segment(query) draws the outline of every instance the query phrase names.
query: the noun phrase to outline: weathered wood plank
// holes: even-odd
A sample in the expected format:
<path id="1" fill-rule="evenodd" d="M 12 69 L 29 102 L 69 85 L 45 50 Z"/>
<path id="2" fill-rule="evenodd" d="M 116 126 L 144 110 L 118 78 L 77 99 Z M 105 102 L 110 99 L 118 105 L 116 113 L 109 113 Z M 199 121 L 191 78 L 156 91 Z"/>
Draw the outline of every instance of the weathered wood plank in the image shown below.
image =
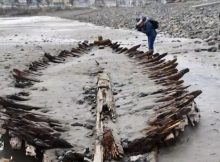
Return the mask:
<path id="1" fill-rule="evenodd" d="M 115 120 L 115 109 L 114 100 L 110 78 L 109 74 L 105 73 L 100 73 L 98 76 L 97 86 L 98 86 L 97 100 L 96 117 L 96 144 L 95 149 L 94 162 L 103 162 L 105 158 L 112 159 L 120 159 L 123 155 L 124 153 L 123 148 L 120 141 L 119 133 L 116 126 L 114 122 Z"/>

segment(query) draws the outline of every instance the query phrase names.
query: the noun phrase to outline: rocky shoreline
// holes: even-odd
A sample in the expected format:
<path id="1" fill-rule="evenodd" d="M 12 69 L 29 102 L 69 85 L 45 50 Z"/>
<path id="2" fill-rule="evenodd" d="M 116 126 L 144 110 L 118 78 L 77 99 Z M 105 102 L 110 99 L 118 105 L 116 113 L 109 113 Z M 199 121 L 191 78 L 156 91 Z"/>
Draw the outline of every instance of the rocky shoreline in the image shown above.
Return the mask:
<path id="1" fill-rule="evenodd" d="M 98 25 L 111 27 L 116 28 L 126 28 L 133 29 L 135 25 L 135 20 L 138 16 L 143 15 L 154 18 L 160 22 L 160 28 L 158 32 L 163 32 L 161 33 L 167 34 L 173 37 L 190 38 L 192 39 L 197 38 L 213 42 L 214 41 L 216 43 L 211 43 L 212 45 L 218 43 L 220 39 L 218 37 L 219 33 L 218 33 L 220 21 L 219 20 L 219 13 L 220 5 L 202 7 L 198 8 L 191 7 L 195 5 L 205 3 L 202 1 L 187 1 L 189 2 L 172 3 L 168 4 L 164 4 L 153 2 L 148 5 L 144 7 L 109 7 L 101 8 L 95 11 L 77 15 L 75 11 L 63 11 L 51 13 L 46 13 L 46 15 L 53 16 L 70 19 L 77 20 L 85 22 L 89 22 Z"/>
<path id="2" fill-rule="evenodd" d="M 198 38 L 216 43 L 211 43 L 212 45 L 216 44 L 220 41 L 219 34 L 219 28 L 220 20 L 219 16 L 220 12 L 220 4 L 209 6 L 195 8 L 193 6 L 206 3 L 202 0 L 195 1 L 195 0 L 184 2 L 163 4 L 158 2 L 152 2 L 146 5 L 141 7 L 137 6 L 129 7 L 115 7 L 93 8 L 80 8 L 64 10 L 55 10 L 57 11 L 48 10 L 40 11 L 42 10 L 31 12 L 29 9 L 28 12 L 22 12 L 22 14 L 17 13 L 17 16 L 22 15 L 34 15 L 59 17 L 74 20 L 78 20 L 84 22 L 89 22 L 97 25 L 111 27 L 118 29 L 119 28 L 123 28 L 134 29 L 135 23 L 135 19 L 141 15 L 147 16 L 157 20 L 160 22 L 160 27 L 158 31 L 168 35 L 172 37 L 185 38 L 192 38 L 190 39 Z M 7 16 L 16 16 L 16 12 L 15 14 Z M 0 16 L 3 16 L 3 13 L 0 13 Z M 210 3 L 214 1 L 209 1 Z"/>

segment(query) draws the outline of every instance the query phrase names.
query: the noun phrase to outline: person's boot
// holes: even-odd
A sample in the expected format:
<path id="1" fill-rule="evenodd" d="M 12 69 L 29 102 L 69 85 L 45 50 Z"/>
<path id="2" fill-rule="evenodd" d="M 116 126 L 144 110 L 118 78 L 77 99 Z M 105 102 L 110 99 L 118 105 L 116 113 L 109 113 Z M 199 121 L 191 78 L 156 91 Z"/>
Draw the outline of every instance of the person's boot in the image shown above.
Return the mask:
<path id="1" fill-rule="evenodd" d="M 150 48 L 148 52 L 147 50 L 147 54 L 153 54 L 155 52 L 151 49 Z"/>

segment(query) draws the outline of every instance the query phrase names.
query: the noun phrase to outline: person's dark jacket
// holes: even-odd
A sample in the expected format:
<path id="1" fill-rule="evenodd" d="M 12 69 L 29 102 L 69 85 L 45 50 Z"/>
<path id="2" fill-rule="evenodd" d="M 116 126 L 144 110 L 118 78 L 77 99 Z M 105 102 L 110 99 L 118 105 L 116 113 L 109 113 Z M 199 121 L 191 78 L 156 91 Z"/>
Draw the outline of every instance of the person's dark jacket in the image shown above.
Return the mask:
<path id="1" fill-rule="evenodd" d="M 156 31 L 153 26 L 151 22 L 149 21 L 151 20 L 146 20 L 145 16 L 143 19 L 142 17 L 142 21 L 144 21 L 144 23 L 143 27 L 140 27 L 136 26 L 136 29 L 139 31 L 144 33 L 148 36 L 151 36 L 149 35 L 154 34 L 155 36 L 156 32 Z M 135 20 L 138 21 L 140 21 L 140 19 Z"/>
<path id="2" fill-rule="evenodd" d="M 141 32 L 143 32 L 148 36 L 152 34 L 150 33 L 155 33 L 156 31 L 153 27 L 153 26 L 150 21 L 146 21 L 144 24 L 143 31 Z"/>

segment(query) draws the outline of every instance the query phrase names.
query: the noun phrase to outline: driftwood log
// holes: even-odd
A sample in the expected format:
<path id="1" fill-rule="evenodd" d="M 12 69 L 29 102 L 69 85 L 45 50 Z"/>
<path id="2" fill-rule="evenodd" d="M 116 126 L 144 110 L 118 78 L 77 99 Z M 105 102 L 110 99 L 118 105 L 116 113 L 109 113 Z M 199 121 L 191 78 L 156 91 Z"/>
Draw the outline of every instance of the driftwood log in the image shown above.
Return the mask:
<path id="1" fill-rule="evenodd" d="M 94 162 L 102 162 L 106 159 L 112 159 L 116 160 L 121 159 L 124 153 L 123 149 L 121 145 L 119 134 L 115 132 L 117 132 L 117 128 L 114 122 L 115 122 L 116 119 L 115 108 L 112 89 L 109 75 L 105 73 L 100 73 L 98 77 L 98 81 L 97 83 L 98 87 L 97 98 L 96 119 L 96 146 L 94 158 Z"/>

